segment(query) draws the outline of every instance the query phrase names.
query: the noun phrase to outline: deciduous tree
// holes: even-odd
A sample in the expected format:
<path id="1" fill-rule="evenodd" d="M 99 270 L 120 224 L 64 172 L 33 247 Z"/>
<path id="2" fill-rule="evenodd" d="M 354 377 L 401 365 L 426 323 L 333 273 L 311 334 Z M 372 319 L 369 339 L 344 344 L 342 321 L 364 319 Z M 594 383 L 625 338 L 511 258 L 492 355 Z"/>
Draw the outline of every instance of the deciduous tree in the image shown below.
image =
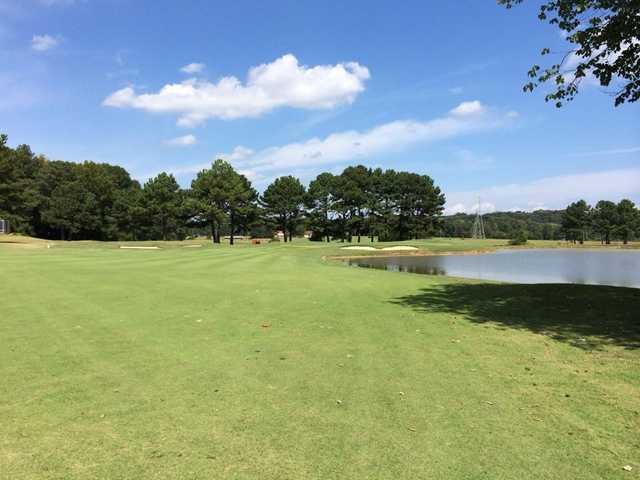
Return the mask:
<path id="1" fill-rule="evenodd" d="M 561 107 L 564 102 L 571 101 L 579 91 L 580 84 L 588 77 L 594 78 L 603 87 L 610 89 L 616 106 L 629 102 L 636 102 L 640 97 L 640 2 L 636 0 L 546 0 L 540 4 L 538 18 L 558 27 L 560 32 L 571 46 L 568 51 L 560 53 L 560 59 L 544 69 L 537 64 L 532 66 L 528 73 L 530 81 L 523 87 L 524 91 L 532 91 L 542 84 L 553 83 L 552 91 L 546 95 L 545 100 L 554 102 L 557 107 Z M 523 0 L 498 0 L 498 3 L 510 8 L 523 2 Z M 542 55 L 555 54 L 548 48 L 542 48 Z"/>

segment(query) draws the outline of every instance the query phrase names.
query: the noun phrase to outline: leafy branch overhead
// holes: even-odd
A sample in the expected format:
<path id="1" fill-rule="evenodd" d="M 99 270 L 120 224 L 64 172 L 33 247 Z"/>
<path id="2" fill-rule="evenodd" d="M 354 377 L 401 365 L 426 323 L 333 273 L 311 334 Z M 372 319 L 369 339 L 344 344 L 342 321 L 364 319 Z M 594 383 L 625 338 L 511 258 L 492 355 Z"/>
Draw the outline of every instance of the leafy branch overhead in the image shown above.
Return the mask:
<path id="1" fill-rule="evenodd" d="M 557 107 L 561 107 L 563 103 L 573 100 L 585 78 L 593 78 L 612 95 L 616 106 L 640 99 L 640 0 L 552 0 L 545 2 L 540 6 L 538 16 L 540 20 L 557 26 L 573 48 L 562 54 L 560 61 L 544 68 L 537 64 L 532 66 L 528 73 L 530 81 L 523 86 L 524 92 L 531 92 L 542 84 L 549 83 L 553 85 L 553 90 L 545 96 L 545 100 L 554 102 Z M 524 0 L 498 0 L 498 3 L 510 9 Z M 548 48 L 543 48 L 541 54 L 545 56 L 554 53 Z"/>

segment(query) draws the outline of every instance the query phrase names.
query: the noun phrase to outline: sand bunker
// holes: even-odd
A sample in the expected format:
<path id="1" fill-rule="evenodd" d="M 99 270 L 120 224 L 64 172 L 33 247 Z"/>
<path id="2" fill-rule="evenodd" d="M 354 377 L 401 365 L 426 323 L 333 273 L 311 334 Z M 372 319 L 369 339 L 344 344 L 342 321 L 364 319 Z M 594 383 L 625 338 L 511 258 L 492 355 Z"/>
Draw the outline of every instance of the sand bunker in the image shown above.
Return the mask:
<path id="1" fill-rule="evenodd" d="M 200 244 L 196 244 L 198 245 L 188 245 L 182 247 L 184 248 L 199 248 L 203 246 Z"/>
<path id="2" fill-rule="evenodd" d="M 118 248 L 123 249 L 134 249 L 151 250 L 155 250 L 160 249 L 159 247 L 155 246 L 121 246 Z"/>
<path id="3" fill-rule="evenodd" d="M 348 250 L 355 250 L 378 251 L 414 251 L 419 249 L 413 246 L 396 246 L 384 247 L 380 249 L 374 247 L 368 246 L 347 246 L 345 247 L 341 247 L 341 249 Z"/>

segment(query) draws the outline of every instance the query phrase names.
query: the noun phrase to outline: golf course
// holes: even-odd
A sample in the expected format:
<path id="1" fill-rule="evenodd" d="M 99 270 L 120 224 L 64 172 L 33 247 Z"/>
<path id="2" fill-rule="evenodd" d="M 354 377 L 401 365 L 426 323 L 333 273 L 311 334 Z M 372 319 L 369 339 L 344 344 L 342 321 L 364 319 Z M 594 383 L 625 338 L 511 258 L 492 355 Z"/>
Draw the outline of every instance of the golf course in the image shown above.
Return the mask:
<path id="1" fill-rule="evenodd" d="M 512 284 L 350 267 L 332 257 L 346 255 L 341 243 L 308 242 L 212 245 L 204 239 L 181 242 L 54 242 L 7 235 L 0 242 L 0 479 L 410 479 L 433 478 L 472 479 L 636 479 L 640 473 L 640 289 L 568 284 Z M 508 244 L 503 240 L 436 239 L 374 245 L 411 245 L 426 253 L 491 250 Z M 529 242 L 535 246 L 559 246 L 560 242 Z M 145 246 L 157 249 L 128 249 L 121 246 Z M 372 253 L 349 251 L 348 256 Z"/>

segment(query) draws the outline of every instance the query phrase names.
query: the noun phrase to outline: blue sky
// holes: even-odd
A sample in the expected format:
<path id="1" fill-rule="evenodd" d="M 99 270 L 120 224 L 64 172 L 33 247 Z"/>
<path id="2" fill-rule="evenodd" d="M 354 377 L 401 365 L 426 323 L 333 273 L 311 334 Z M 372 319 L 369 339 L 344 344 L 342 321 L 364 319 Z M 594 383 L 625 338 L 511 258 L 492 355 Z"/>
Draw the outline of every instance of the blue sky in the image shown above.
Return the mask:
<path id="1" fill-rule="evenodd" d="M 544 90 L 525 95 L 520 88 L 543 46 L 559 51 L 567 48 L 557 30 L 537 20 L 534 1 L 508 11 L 491 0 L 375 2 L 237 1 L 233 2 L 141 0 L 0 0 L 0 132 L 8 133 L 10 145 L 24 143 L 53 159 L 107 162 L 123 166 L 141 181 L 163 170 L 173 172 L 186 187 L 195 173 L 220 155 L 229 160 L 261 189 L 276 176 L 293 173 L 306 182 L 322 171 L 336 171 L 355 163 L 429 173 L 447 194 L 447 212 L 473 210 L 480 195 L 485 210 L 560 208 L 572 200 L 628 197 L 640 202 L 640 105 L 613 106 L 611 97 L 594 85 L 586 85 L 574 102 L 559 110 L 543 101 Z"/>

